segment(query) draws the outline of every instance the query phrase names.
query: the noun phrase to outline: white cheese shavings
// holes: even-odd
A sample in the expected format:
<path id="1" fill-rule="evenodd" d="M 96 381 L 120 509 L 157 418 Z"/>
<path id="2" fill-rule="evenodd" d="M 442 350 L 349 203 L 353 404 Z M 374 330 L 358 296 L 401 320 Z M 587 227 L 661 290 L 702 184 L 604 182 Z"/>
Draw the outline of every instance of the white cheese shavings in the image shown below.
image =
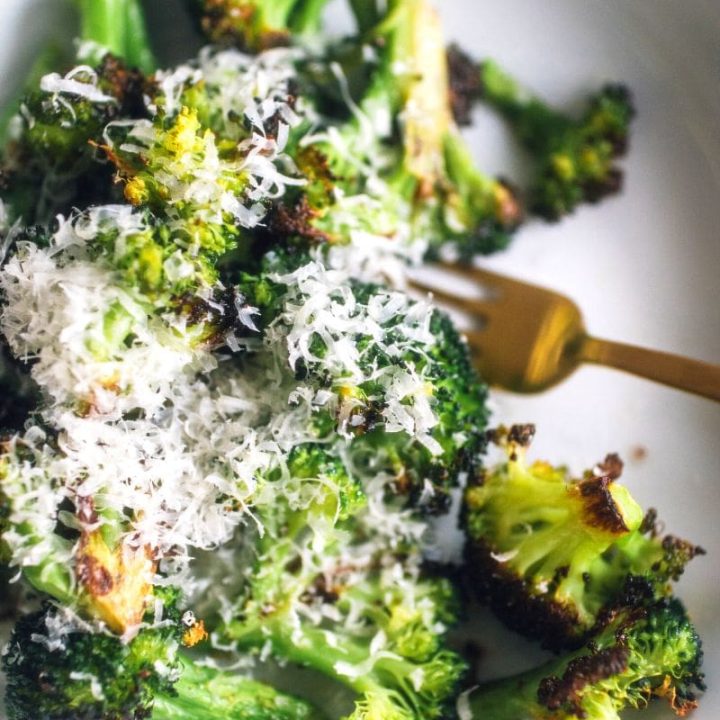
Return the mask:
<path id="1" fill-rule="evenodd" d="M 74 68 L 64 76 L 54 73 L 47 74 L 41 78 L 40 89 L 44 92 L 56 95 L 64 94 L 83 98 L 95 103 L 112 103 L 116 102 L 115 98 L 104 93 L 98 86 L 98 77 L 96 72 L 89 66 L 82 65 Z"/>
<path id="2" fill-rule="evenodd" d="M 479 687 L 476 685 L 463 692 L 458 696 L 456 704 L 456 711 L 458 716 L 458 720 L 474 720 L 475 716 L 470 705 L 470 695 Z"/>

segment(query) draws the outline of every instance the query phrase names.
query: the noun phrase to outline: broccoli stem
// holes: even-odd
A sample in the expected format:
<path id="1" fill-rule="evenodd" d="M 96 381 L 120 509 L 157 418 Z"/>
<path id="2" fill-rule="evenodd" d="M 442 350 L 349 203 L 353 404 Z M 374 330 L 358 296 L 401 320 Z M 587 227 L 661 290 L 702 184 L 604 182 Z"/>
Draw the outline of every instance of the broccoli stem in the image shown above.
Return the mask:
<path id="1" fill-rule="evenodd" d="M 483 87 L 483 98 L 498 109 L 515 127 L 520 141 L 532 152 L 541 152 L 546 150 L 549 141 L 553 140 L 562 132 L 572 127 L 573 123 L 561 113 L 555 111 L 520 87 L 516 81 L 493 62 L 485 61 L 480 67 L 481 78 Z"/>
<path id="2" fill-rule="evenodd" d="M 301 35 L 314 33 L 318 31 L 320 27 L 322 18 L 322 12 L 328 0 L 301 0 L 300 4 L 294 9 L 291 18 L 290 26 L 293 33 Z"/>
<path id="3" fill-rule="evenodd" d="M 371 656 L 369 649 L 362 644 L 348 638 L 342 638 L 336 647 L 328 642 L 327 632 L 320 628 L 303 625 L 300 632 L 288 633 L 287 628 L 293 626 L 285 619 L 277 619 L 264 622 L 261 627 L 248 628 L 241 623 L 234 623 L 227 627 L 227 635 L 237 641 L 239 649 L 262 648 L 269 640 L 276 655 L 301 666 L 309 667 L 334 680 L 360 695 L 376 694 L 383 695 L 388 693 L 387 683 L 382 682 L 382 675 L 390 675 L 402 682 L 407 680 L 410 674 L 417 666 L 398 658 L 381 658 L 367 671 L 362 667 Z M 341 671 L 341 667 L 358 668 L 357 672 L 346 673 Z"/>
<path id="4" fill-rule="evenodd" d="M 485 720 L 517 720 L 521 718 L 537 718 L 550 720 L 551 713 L 537 715 L 546 712 L 538 709 L 538 688 L 543 680 L 552 674 L 557 668 L 557 660 L 514 678 L 506 678 L 484 685 L 470 696 L 470 706 L 473 718 Z M 593 711 L 592 720 L 621 720 L 610 697 L 601 693 L 595 693 L 588 700 Z M 563 659 L 563 665 L 581 654 L 576 653 Z"/>
<path id="5" fill-rule="evenodd" d="M 81 40 L 94 42 L 118 56 L 126 60 L 129 65 L 138 67 L 146 72 L 152 72 L 157 66 L 151 49 L 143 11 L 138 0 L 76 0 L 80 12 L 81 22 Z"/>
<path id="6" fill-rule="evenodd" d="M 258 4 L 263 20 L 264 27 L 268 29 L 277 30 L 289 27 L 291 15 L 295 12 L 299 4 L 297 0 L 268 0 Z"/>
<path id="7" fill-rule="evenodd" d="M 371 30 L 381 20 L 381 14 L 378 8 L 376 0 L 350 0 L 350 5 L 358 26 L 359 34 L 364 34 Z"/>
<path id="8" fill-rule="evenodd" d="M 183 660 L 180 679 L 173 687 L 173 694 L 164 694 L 155 698 L 152 717 L 156 720 L 230 720 L 308 720 L 319 717 L 314 708 L 302 700 L 278 692 L 270 686 L 232 673 L 199 666 L 189 660 Z"/>

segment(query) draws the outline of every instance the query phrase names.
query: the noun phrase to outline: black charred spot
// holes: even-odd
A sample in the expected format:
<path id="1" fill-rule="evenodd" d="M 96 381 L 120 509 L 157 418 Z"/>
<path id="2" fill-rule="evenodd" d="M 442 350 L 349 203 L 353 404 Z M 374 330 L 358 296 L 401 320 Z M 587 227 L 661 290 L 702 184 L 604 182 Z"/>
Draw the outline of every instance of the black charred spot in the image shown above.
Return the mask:
<path id="1" fill-rule="evenodd" d="M 115 114 L 123 117 L 142 118 L 150 116 L 145 101 L 145 96 L 154 93 L 156 89 L 154 83 L 150 80 L 139 70 L 135 68 L 130 68 L 118 57 L 109 53 L 104 56 L 100 65 L 97 69 L 101 87 L 118 101 L 114 109 Z"/>
<path id="2" fill-rule="evenodd" d="M 212 42 L 224 45 L 236 45 L 245 50 L 259 51 L 289 44 L 290 36 L 287 31 L 275 30 L 269 30 L 253 35 L 248 31 L 252 26 L 257 9 L 251 5 L 235 0 L 202 0 L 202 14 L 200 18 L 200 24 L 203 31 Z"/>
<path id="3" fill-rule="evenodd" d="M 552 582 L 559 583 L 563 579 L 568 577 L 570 568 L 569 565 L 564 565 L 556 569 L 554 577 Z"/>
<path id="4" fill-rule="evenodd" d="M 91 555 L 82 555 L 77 562 L 76 572 L 78 580 L 93 597 L 100 597 L 109 594 L 114 589 L 114 581 L 112 576 L 104 565 Z"/>
<path id="5" fill-rule="evenodd" d="M 688 562 L 698 555 L 706 555 L 705 549 L 680 538 L 669 535 L 662 539 L 663 558 L 657 571 L 661 578 L 669 580 L 677 581 L 683 573 Z"/>
<path id="6" fill-rule="evenodd" d="M 610 490 L 613 480 L 608 476 L 586 478 L 577 484 L 576 488 L 583 501 L 585 514 L 584 520 L 588 525 L 600 528 L 615 534 L 622 534 L 628 531 L 621 513 L 611 494 Z"/>
<path id="7" fill-rule="evenodd" d="M 471 473 L 468 479 L 467 483 L 467 487 L 481 487 L 485 484 L 487 477 L 487 473 L 486 469 L 482 467 L 477 467 L 475 472 Z"/>
<path id="8" fill-rule="evenodd" d="M 457 45 L 453 44 L 448 48 L 447 55 L 449 79 L 450 102 L 453 116 L 457 124 L 461 126 L 470 125 L 472 121 L 471 114 L 473 106 L 480 98 L 482 91 L 481 75 L 477 63 Z"/>
<path id="9" fill-rule="evenodd" d="M 614 481 L 622 475 L 624 464 L 619 455 L 615 453 L 609 453 L 602 462 L 598 464 L 601 474 L 608 477 Z"/>
<path id="10" fill-rule="evenodd" d="M 561 710 L 575 714 L 579 718 L 585 717 L 580 704 L 583 693 L 587 687 L 618 674 L 626 670 L 630 653 L 628 648 L 621 645 L 616 645 L 600 651 L 573 659 L 567 666 L 562 678 L 552 676 L 541 680 L 538 689 L 538 702 L 552 711 Z"/>
<path id="11" fill-rule="evenodd" d="M 475 541 L 465 546 L 466 565 L 469 569 L 469 578 L 472 592 L 485 604 L 510 628 L 531 639 L 539 640 L 544 648 L 556 651 L 581 647 L 585 641 L 587 634 L 574 608 L 559 603 L 546 595 L 535 594 L 529 584 L 505 564 L 492 557 L 492 549 L 484 541 Z"/>
<path id="12" fill-rule="evenodd" d="M 328 242 L 331 240 L 328 235 L 314 226 L 313 221 L 317 216 L 317 211 L 311 208 L 306 197 L 304 196 L 291 207 L 283 203 L 278 203 L 272 207 L 266 219 L 266 225 L 262 234 L 267 235 L 272 244 L 290 239 L 300 239 L 315 245 Z"/>
<path id="13" fill-rule="evenodd" d="M 586 200 L 591 203 L 596 203 L 607 197 L 618 193 L 622 190 L 624 182 L 623 172 L 617 168 L 611 168 L 604 178 L 586 182 L 583 186 L 583 193 Z"/>
<path id="14" fill-rule="evenodd" d="M 295 158 L 298 169 L 307 181 L 307 194 L 313 196 L 313 206 L 324 207 L 331 203 L 338 179 L 331 169 L 327 155 L 317 147 L 313 145 L 300 149 Z"/>
<path id="15" fill-rule="evenodd" d="M 327 603 L 331 604 L 336 602 L 339 598 L 339 592 L 337 588 L 331 586 L 331 583 L 325 575 L 321 574 L 316 577 L 310 587 L 301 596 L 301 601 L 307 604 L 312 604 L 313 602 L 320 601 L 325 604 Z"/>
<path id="16" fill-rule="evenodd" d="M 255 331 L 248 324 L 248 317 L 243 318 L 243 311 L 250 311 L 250 306 L 245 295 L 235 287 L 218 290 L 209 300 L 196 295 L 188 294 L 178 299 L 177 306 L 179 313 L 186 316 L 189 325 L 207 325 L 207 333 L 203 339 L 204 344 L 211 349 L 219 348 L 225 345 L 228 333 L 234 331 L 239 337 Z"/>
<path id="17" fill-rule="evenodd" d="M 533 424 L 519 424 L 511 426 L 511 427 L 508 433 L 508 441 L 525 448 L 529 447 L 534 437 L 536 430 L 536 426 Z"/>
<path id="18" fill-rule="evenodd" d="M 278 110 L 263 122 L 265 133 L 270 137 L 277 138 L 281 124 L 286 124 L 282 111 Z M 288 93 L 284 99 L 286 104 L 293 110 L 296 108 L 298 98 L 300 93 L 300 89 L 299 85 L 295 79 L 291 78 L 287 83 Z"/>
<path id="19" fill-rule="evenodd" d="M 640 531 L 644 534 L 648 534 L 652 537 L 655 537 L 660 533 L 657 524 L 658 516 L 657 509 L 651 508 L 647 510 L 640 527 Z"/>

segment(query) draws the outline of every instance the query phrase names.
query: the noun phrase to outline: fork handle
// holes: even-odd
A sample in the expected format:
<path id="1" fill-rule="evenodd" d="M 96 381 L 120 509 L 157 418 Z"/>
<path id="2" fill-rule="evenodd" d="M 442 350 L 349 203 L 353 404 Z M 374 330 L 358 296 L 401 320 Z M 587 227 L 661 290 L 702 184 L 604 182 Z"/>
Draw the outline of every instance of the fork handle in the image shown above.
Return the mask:
<path id="1" fill-rule="evenodd" d="M 594 338 L 587 336 L 581 343 L 577 354 L 581 361 L 616 368 L 679 389 L 720 402 L 720 365 L 689 359 L 681 356 L 622 343 Z"/>

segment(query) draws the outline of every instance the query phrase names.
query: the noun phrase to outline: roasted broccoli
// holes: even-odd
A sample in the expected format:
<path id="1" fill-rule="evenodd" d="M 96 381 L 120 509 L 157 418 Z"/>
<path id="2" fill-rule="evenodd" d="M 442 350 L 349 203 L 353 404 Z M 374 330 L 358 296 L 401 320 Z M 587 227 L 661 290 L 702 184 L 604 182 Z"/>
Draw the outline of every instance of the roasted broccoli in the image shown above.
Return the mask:
<path id="1" fill-rule="evenodd" d="M 390 368 L 399 363 L 422 381 L 421 393 L 404 408 L 393 408 L 392 412 L 409 413 L 422 411 L 423 393 L 427 398 L 428 410 L 434 414 L 435 420 L 425 441 L 413 441 L 411 434 L 400 429 L 402 417 L 395 424 L 384 422 L 383 412 L 388 406 L 377 380 L 355 386 L 344 385 L 345 402 L 351 405 L 349 430 L 356 435 L 350 446 L 357 462 L 366 463 L 368 471 L 391 473 L 395 478 L 392 484 L 393 495 L 407 496 L 410 503 L 435 512 L 447 511 L 451 492 L 462 473 L 471 473 L 478 467 L 485 448 L 485 429 L 488 415 L 486 387 L 471 364 L 468 348 L 447 315 L 435 309 L 429 317 L 427 345 L 411 347 L 397 358 L 382 351 L 381 347 L 367 339 L 369 349 L 364 360 L 370 366 Z M 361 288 L 359 292 L 366 294 L 372 288 Z M 364 421 L 352 420 L 361 416 Z"/>
<path id="2" fill-rule="evenodd" d="M 610 624 L 583 649 L 524 674 L 494 682 L 473 691 L 469 698 L 467 716 L 484 720 L 516 720 L 527 718 L 538 720 L 620 720 L 620 710 L 644 707 L 655 698 L 667 700 L 677 715 L 684 716 L 697 705 L 696 691 L 704 689 L 701 668 L 702 654 L 701 643 L 681 603 L 674 598 L 644 608 L 624 609 L 614 616 Z"/>
<path id="3" fill-rule="evenodd" d="M 588 108 L 580 118 L 571 117 L 551 108 L 541 100 L 528 94 L 494 62 L 486 61 L 480 67 L 483 100 L 496 108 L 510 123 L 519 140 L 531 154 L 536 166 L 536 178 L 531 189 L 530 209 L 547 219 L 556 220 L 571 212 L 582 202 L 596 202 L 608 195 L 618 192 L 622 185 L 622 173 L 615 162 L 627 149 L 630 123 L 635 113 L 630 92 L 623 84 L 607 85 L 589 101 Z"/>
<path id="4" fill-rule="evenodd" d="M 147 118 L 144 96 L 149 90 L 148 80 L 141 69 L 152 70 L 154 63 L 147 39 L 142 10 L 138 0 L 78 0 L 81 22 L 79 66 L 73 68 L 53 67 L 50 73 L 49 60 L 42 63 L 47 73 L 37 78 L 22 102 L 15 126 L 3 154 L 2 164 L 3 196 L 14 217 L 22 217 L 26 223 L 49 223 L 58 212 L 67 212 L 73 207 L 118 199 L 113 187 L 111 166 L 97 161 L 105 127 L 111 122 L 127 118 Z M 61 62 L 60 57 L 53 56 L 54 62 Z"/>
<path id="5" fill-rule="evenodd" d="M 155 70 L 138 0 L 81 0 L 80 67 L 47 72 L 29 91 L 5 152 L 0 211 L 0 330 L 3 339 L 0 387 L 33 388 L 27 403 L 0 406 L 0 561 L 42 609 L 19 620 L 4 659 L 10 720 L 246 718 L 250 720 L 316 720 L 320 711 L 257 680 L 272 673 L 264 662 L 308 668 L 356 704 L 347 720 L 444 720 L 458 702 L 480 703 L 461 694 L 468 664 L 446 637 L 461 613 L 455 575 L 432 566 L 431 515 L 450 511 L 452 490 L 470 477 L 464 504 L 470 569 L 484 597 L 529 634 L 577 648 L 595 635 L 597 646 L 571 656 L 571 672 L 611 655 L 614 671 L 644 673 L 633 699 L 662 692 L 656 675 L 633 659 L 653 626 L 683 624 L 679 605 L 657 603 L 699 547 L 658 535 L 653 514 L 644 515 L 617 480 L 617 461 L 576 482 L 548 466 L 523 467 L 520 427 L 504 439 L 512 458 L 498 469 L 482 473 L 488 393 L 449 317 L 403 290 L 406 266 L 445 253 L 468 257 L 504 247 L 523 215 L 511 188 L 478 172 L 452 117 L 459 96 L 477 91 L 448 80 L 448 61 L 437 15 L 425 0 L 352 0 L 359 33 L 336 42 L 316 35 L 324 0 L 195 0 L 188 6 L 215 44 L 174 69 Z M 560 679 L 543 682 L 543 703 L 568 713 L 614 703 L 616 684 L 584 696 Z M 661 688 L 687 708 L 698 666 L 684 676 L 661 657 L 670 679 Z M 246 667 L 255 680 L 216 667 Z M 186 649 L 209 638 L 212 650 Z"/>
<path id="6" fill-rule="evenodd" d="M 308 704 L 277 692 L 269 686 L 227 673 L 198 666 L 180 651 L 181 646 L 192 645 L 203 631 L 190 612 L 181 613 L 177 606 L 177 591 L 169 589 L 156 590 L 154 607 L 147 615 L 145 625 L 128 638 L 100 631 L 65 610 L 46 604 L 41 610 L 21 618 L 17 623 L 2 661 L 7 677 L 6 701 L 9 720 L 118 720 L 146 718 L 165 720 L 183 720 L 191 718 L 241 718 L 251 720 L 297 720 L 315 717 Z"/>
<path id="7" fill-rule="evenodd" d="M 335 76 L 326 78 L 327 87 L 339 86 L 345 107 L 350 106 L 350 121 L 316 132 L 312 145 L 306 143 L 299 162 L 310 182 L 301 207 L 310 209 L 309 225 L 332 243 L 345 242 L 373 231 L 395 236 L 405 245 L 410 241 L 434 256 L 443 245 L 466 258 L 504 248 L 522 219 L 522 212 L 512 189 L 506 183 L 486 177 L 475 166 L 470 151 L 452 121 L 446 62 L 439 17 L 425 0 L 393 0 L 365 37 L 377 58 L 369 63 L 367 55 L 355 54 L 349 63 L 332 63 Z M 367 23 L 364 6 L 354 4 L 361 27 Z M 322 96 L 316 102 L 323 108 Z"/>
<path id="8" fill-rule="evenodd" d="M 257 558 L 235 612 L 237 618 L 215 632 L 235 643 L 239 650 L 272 653 L 276 658 L 310 668 L 353 690 L 358 698 L 352 720 L 375 718 L 406 720 L 441 718 L 457 692 L 466 667 L 462 658 L 445 647 L 444 634 L 456 618 L 456 603 L 451 586 L 445 580 L 423 577 L 414 558 L 407 549 L 388 552 L 378 541 L 377 533 L 361 509 L 366 505 L 362 493 L 350 484 L 348 492 L 347 477 L 334 462 L 323 460 L 318 474 L 316 453 L 304 451 L 295 460 L 301 467 L 292 474 L 313 471 L 316 501 L 297 510 L 279 507 L 264 524 L 264 536 L 257 539 Z M 306 478 L 306 494 L 313 490 Z M 341 520 L 332 531 L 334 518 Z"/>
<path id="9" fill-rule="evenodd" d="M 179 668 L 178 651 L 186 628 L 176 607 L 177 594 L 168 589 L 162 598 L 162 616 L 154 617 L 152 611 L 146 619 L 150 626 L 143 628 L 128 642 L 115 635 L 92 631 L 86 623 L 49 604 L 18 621 L 3 659 L 3 669 L 7 674 L 6 702 L 10 720 L 78 718 L 101 718 L 114 719 L 147 717 L 150 713 L 154 696 L 159 693 L 171 693 Z"/>
<path id="10" fill-rule="evenodd" d="M 507 451 L 508 461 L 478 475 L 465 492 L 466 559 L 478 593 L 509 626 L 554 648 L 578 646 L 604 627 L 619 608 L 641 606 L 669 593 L 668 583 L 679 578 L 687 562 L 703 550 L 683 540 L 659 534 L 653 510 L 644 515 L 625 487 L 616 483 L 623 466 L 614 454 L 579 480 L 571 480 L 565 467 L 556 468 L 545 462 L 525 463 L 525 451 L 534 433 L 533 426 L 515 426 L 494 435 Z"/>

